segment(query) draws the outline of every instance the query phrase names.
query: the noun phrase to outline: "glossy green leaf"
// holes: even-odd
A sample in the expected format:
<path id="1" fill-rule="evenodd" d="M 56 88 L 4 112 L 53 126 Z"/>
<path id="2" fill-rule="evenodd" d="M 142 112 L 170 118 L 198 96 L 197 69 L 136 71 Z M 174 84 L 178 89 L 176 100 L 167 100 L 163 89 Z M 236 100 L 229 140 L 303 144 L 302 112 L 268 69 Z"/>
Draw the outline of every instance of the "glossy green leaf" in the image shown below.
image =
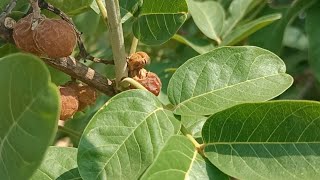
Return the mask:
<path id="1" fill-rule="evenodd" d="M 162 179 L 171 180 L 183 180 L 187 179 L 191 180 L 212 179 L 228 179 L 228 177 L 215 167 L 209 162 L 199 155 L 196 149 L 189 139 L 183 136 L 172 136 L 168 141 L 157 157 L 152 165 L 148 169 L 141 178 L 141 180 L 164 180 Z"/>
<path id="2" fill-rule="evenodd" d="M 192 58 L 179 68 L 177 70 L 169 82 L 168 95 L 170 102 L 176 106 L 174 113 L 181 115 L 209 115 L 240 103 L 250 102 L 265 101 L 273 98 L 284 92 L 287 88 L 291 86 L 293 80 L 291 76 L 285 73 L 286 69 L 282 60 L 274 54 L 266 50 L 257 47 L 249 46 L 241 47 L 226 47 L 218 48 L 208 53 Z"/>
<path id="3" fill-rule="evenodd" d="M 268 25 L 281 18 L 281 14 L 270 14 L 272 15 L 267 15 L 256 19 L 250 22 L 240 26 L 236 28 L 229 34 L 223 39 L 222 46 L 227 45 L 234 45 L 240 42 L 258 30 Z"/>
<path id="4" fill-rule="evenodd" d="M 76 158 L 77 160 L 77 149 L 75 148 L 60 147 L 52 146 L 53 147 L 49 147 L 45 157 L 42 161 L 41 165 L 33 175 L 30 180 L 80 180 L 82 179 L 78 171 Z"/>
<path id="5" fill-rule="evenodd" d="M 191 37 L 184 37 L 177 34 L 175 34 L 172 39 L 173 39 L 179 42 L 189 46 L 200 54 L 203 54 L 208 52 L 214 49 L 215 47 L 212 42 L 209 41 L 204 39 L 195 38 Z"/>
<path id="6" fill-rule="evenodd" d="M 144 0 L 139 15 L 138 19 L 134 22 L 133 27 L 133 32 L 136 37 L 142 42 L 149 45 L 156 45 L 161 44 L 169 40 L 178 30 L 182 25 L 186 19 L 188 10 L 187 3 L 183 0 Z"/>
<path id="7" fill-rule="evenodd" d="M 283 38 L 285 30 L 288 24 L 303 10 L 309 7 L 317 1 L 318 0 L 296 0 L 290 7 L 289 9 L 284 12 L 283 13 L 281 20 L 269 26 L 258 31 L 254 34 L 251 36 L 249 40 L 250 44 L 264 48 L 269 50 L 277 54 L 280 54 L 282 45 L 283 43 Z M 266 40 L 266 37 L 268 37 L 268 40 Z"/>
<path id="8" fill-rule="evenodd" d="M 320 38 L 319 40 L 320 34 L 320 25 L 319 21 L 320 15 L 320 3 L 319 1 L 307 11 L 306 26 L 306 28 L 308 36 L 309 44 L 309 61 L 314 73 L 318 81 L 320 81 L 320 70 L 319 72 L 320 64 L 320 48 L 319 50 L 320 44 Z"/>
<path id="9" fill-rule="evenodd" d="M 43 157 L 48 146 L 51 142 L 57 129 L 57 123 L 59 111 L 59 101 L 57 88 L 50 81 L 49 73 L 47 69 L 40 59 L 34 56 L 19 53 L 0 58 L 0 80 L 1 84 L 0 91 L 0 125 L 0 171 L 1 179 L 28 179 L 40 164 Z"/>
<path id="10" fill-rule="evenodd" d="M 78 156 L 78 163 L 81 176 L 85 179 L 137 179 L 147 168 L 151 164 L 166 142 L 170 137 L 178 132 L 180 128 L 180 123 L 173 115 L 171 111 L 165 110 L 160 102 L 154 95 L 147 91 L 141 90 L 131 90 L 119 94 L 110 99 L 105 106 L 100 109 L 87 126 L 80 141 Z"/>
<path id="11" fill-rule="evenodd" d="M 239 105 L 217 113 L 210 117 L 204 126 L 202 133 L 205 146 L 204 152 L 210 161 L 221 170 L 229 175 L 238 179 L 279 179 L 283 180 L 302 179 L 318 179 L 320 175 L 320 103 L 308 101 L 276 101 L 264 103 L 246 104 Z"/>
<path id="12" fill-rule="evenodd" d="M 197 26 L 201 31 L 203 33 L 208 37 L 214 40 L 219 44 L 221 43 L 221 39 L 220 36 L 223 26 L 225 18 L 225 15 L 223 7 L 218 2 L 212 1 L 204 1 L 188 0 L 188 7 L 194 21 Z"/>
<path id="13" fill-rule="evenodd" d="M 92 4 L 94 0 L 80 0 L 82 1 L 76 0 L 47 0 L 47 2 L 60 9 L 67 14 L 71 16 L 74 15 L 82 13 L 90 9 Z"/>
<path id="14" fill-rule="evenodd" d="M 254 0 L 233 0 L 228 9 L 228 13 L 229 15 L 225 21 L 224 22 L 223 30 L 222 31 L 222 35 L 223 39 L 227 36 L 238 23 L 244 17 L 252 2 L 254 2 Z"/>

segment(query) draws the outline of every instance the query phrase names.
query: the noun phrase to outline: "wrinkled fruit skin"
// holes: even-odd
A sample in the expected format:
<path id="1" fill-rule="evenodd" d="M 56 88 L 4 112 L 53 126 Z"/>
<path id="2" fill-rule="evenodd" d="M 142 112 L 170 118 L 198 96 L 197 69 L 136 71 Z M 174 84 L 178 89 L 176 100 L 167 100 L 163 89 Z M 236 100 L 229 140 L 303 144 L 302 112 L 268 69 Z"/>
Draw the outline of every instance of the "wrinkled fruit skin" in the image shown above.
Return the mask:
<path id="1" fill-rule="evenodd" d="M 85 84 L 74 82 L 68 82 L 68 83 L 64 85 L 67 87 L 73 88 L 71 89 L 75 90 L 77 98 L 79 102 L 78 112 L 79 111 L 81 111 L 87 107 L 95 103 L 96 100 L 98 95 L 97 91 L 93 88 Z"/>
<path id="2" fill-rule="evenodd" d="M 64 121 L 70 118 L 77 112 L 79 107 L 79 103 L 77 95 L 77 93 L 73 88 L 66 86 L 68 87 L 60 87 L 59 89 L 60 93 L 61 105 L 60 120 L 62 120 Z"/>
<path id="3" fill-rule="evenodd" d="M 76 34 L 72 26 L 65 21 L 60 19 L 44 19 L 36 28 L 36 32 L 34 37 L 35 41 L 39 48 L 41 52 L 51 58 L 58 58 L 70 56 L 73 51 L 75 47 L 77 40 Z"/>
<path id="4" fill-rule="evenodd" d="M 78 91 L 79 107 L 79 111 L 83 110 L 84 109 L 88 106 L 94 104 L 97 98 L 97 94 L 96 90 L 87 85 L 83 85 L 85 86 L 79 86 Z"/>
<path id="5" fill-rule="evenodd" d="M 32 25 L 33 15 L 32 13 L 27 16 L 19 20 L 16 24 L 13 29 L 13 36 L 15 43 L 19 49 L 40 56 L 46 56 L 50 58 L 60 58 L 69 56 L 73 51 L 76 45 L 77 41 L 77 37 L 75 31 L 71 25 L 61 19 L 48 19 L 46 18 L 39 20 L 38 25 L 35 26 L 34 30 L 32 30 Z"/>
<path id="6" fill-rule="evenodd" d="M 33 14 L 29 14 L 29 15 L 19 20 L 15 25 L 13 31 L 13 38 L 17 47 L 22 50 L 39 56 L 40 54 L 41 56 L 41 52 L 37 46 L 33 37 L 34 37 L 35 31 L 33 31 L 31 30 Z"/>
<path id="7" fill-rule="evenodd" d="M 155 73 L 149 72 L 148 72 L 145 77 L 141 79 L 137 77 L 133 77 L 133 79 L 134 79 L 142 85 L 149 91 L 155 95 L 158 96 L 161 90 L 162 84 L 160 79 Z"/>
<path id="8" fill-rule="evenodd" d="M 140 70 L 140 69 L 144 68 L 144 66 L 150 62 L 150 57 L 144 52 L 137 52 L 133 54 L 129 57 L 128 62 L 129 71 L 131 72 L 136 70 Z"/>

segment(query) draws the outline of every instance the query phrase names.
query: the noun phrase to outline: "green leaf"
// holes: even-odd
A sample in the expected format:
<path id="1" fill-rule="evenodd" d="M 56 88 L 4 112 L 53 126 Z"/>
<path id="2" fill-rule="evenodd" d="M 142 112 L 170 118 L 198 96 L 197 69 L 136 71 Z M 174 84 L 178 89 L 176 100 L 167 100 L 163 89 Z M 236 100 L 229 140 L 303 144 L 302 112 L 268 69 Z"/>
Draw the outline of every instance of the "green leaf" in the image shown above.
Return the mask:
<path id="1" fill-rule="evenodd" d="M 220 45 L 221 41 L 220 35 L 223 27 L 225 16 L 224 10 L 222 6 L 217 2 L 213 1 L 204 1 L 188 0 L 188 7 L 194 21 L 197 26 L 201 31 L 203 33 L 208 37 L 214 40 Z"/>
<path id="2" fill-rule="evenodd" d="M 186 137 L 182 136 L 172 136 L 168 141 L 153 163 L 144 174 L 141 178 L 141 180 L 160 180 L 164 179 L 169 180 L 183 180 L 188 179 L 192 180 L 201 179 L 228 179 L 228 177 L 215 167 L 209 162 L 199 155 L 196 149 L 192 143 Z"/>
<path id="3" fill-rule="evenodd" d="M 279 179 L 283 180 L 302 179 L 318 179 L 320 175 L 320 103 L 307 101 L 276 101 L 264 103 L 246 104 L 239 105 L 217 113 L 210 117 L 204 126 L 202 133 L 205 144 L 205 154 L 211 162 L 221 170 L 229 175 L 238 179 Z"/>
<path id="4" fill-rule="evenodd" d="M 19 51 L 16 47 L 15 45 L 9 44 L 3 44 L 5 45 L 0 46 L 0 58 L 13 53 L 19 52 Z"/>
<path id="5" fill-rule="evenodd" d="M 187 13 L 188 9 L 187 4 L 184 0 L 169 0 L 171 1 L 163 0 L 144 0 L 141 9 L 138 19 L 134 22 L 133 27 L 133 32 L 136 37 L 142 42 L 149 45 L 156 45 L 161 44 L 167 41 L 175 34 L 185 21 L 187 17 Z"/>
<path id="6" fill-rule="evenodd" d="M 131 16 L 133 16 L 138 10 L 138 9 L 142 4 L 142 0 L 120 0 L 119 3 L 122 16 L 123 17 L 127 15 L 128 17 L 127 13 L 128 14 Z"/>
<path id="7" fill-rule="evenodd" d="M 173 39 L 179 42 L 189 46 L 193 49 L 200 54 L 203 54 L 208 52 L 214 49 L 215 47 L 212 42 L 208 41 L 208 40 L 196 38 L 190 37 L 184 37 L 177 34 L 175 34 L 172 39 Z"/>
<path id="8" fill-rule="evenodd" d="M 81 176 L 85 179 L 137 179 L 153 161 L 156 156 L 170 137 L 178 132 L 180 128 L 180 123 L 173 115 L 171 111 L 165 110 L 160 102 L 154 95 L 147 91 L 141 90 L 130 90 L 119 94 L 110 99 L 105 106 L 100 109 L 87 126 L 80 141 L 78 156 L 78 163 Z"/>
<path id="9" fill-rule="evenodd" d="M 201 137 L 201 132 L 203 125 L 207 119 L 207 117 L 203 116 L 186 116 L 182 115 L 181 118 L 181 124 L 185 126 L 192 136 L 196 138 Z"/>
<path id="10" fill-rule="evenodd" d="M 53 147 L 49 147 L 45 157 L 43 160 L 41 165 L 33 175 L 30 180 L 80 180 L 82 179 L 78 171 L 76 159 L 77 159 L 77 149 L 75 148 L 59 147 L 51 146 Z"/>
<path id="11" fill-rule="evenodd" d="M 0 125 L 0 169 L 1 179 L 28 179 L 40 164 L 47 148 L 52 141 L 57 128 L 57 123 L 60 105 L 59 101 L 57 88 L 50 82 L 50 78 L 48 70 L 38 57 L 19 53 L 0 58 L 0 80 L 1 84 L 0 93 Z"/>
<path id="12" fill-rule="evenodd" d="M 190 59 L 183 65 L 178 68 L 169 83 L 168 90 L 168 96 L 171 103 L 176 106 L 174 112 L 175 114 L 184 115 L 209 115 L 238 104 L 249 102 L 265 101 L 273 98 L 284 92 L 287 88 L 291 86 L 293 80 L 291 76 L 285 73 L 286 70 L 285 65 L 279 57 L 268 51 L 257 47 L 249 46 L 244 46 L 240 47 L 226 47 L 218 48 L 208 53 Z"/>
<path id="13" fill-rule="evenodd" d="M 228 9 L 228 14 L 229 14 L 228 18 L 224 21 L 224 25 L 223 27 L 222 34 L 223 40 L 231 31 L 245 15 L 251 4 L 255 0 L 233 0 Z"/>
<path id="14" fill-rule="evenodd" d="M 93 0 L 80 0 L 82 1 L 76 0 L 47 0 L 47 2 L 60 9 L 64 12 L 70 16 L 76 15 L 84 12 L 90 9 L 93 2 Z"/>
<path id="15" fill-rule="evenodd" d="M 250 37 L 250 44 L 264 48 L 269 50 L 277 54 L 280 54 L 282 45 L 283 43 L 283 38 L 285 30 L 287 26 L 302 10 L 308 8 L 318 0 L 308 0 L 310 1 L 302 0 L 296 0 L 291 6 L 289 9 L 284 12 L 281 20 L 269 26 L 258 31 Z M 268 37 L 267 41 L 266 37 Z"/>
<path id="16" fill-rule="evenodd" d="M 306 30 L 308 35 L 309 45 L 309 59 L 310 67 L 312 68 L 315 75 L 318 81 L 320 81 L 320 74 L 319 70 L 320 66 L 320 48 L 319 50 L 320 44 L 320 38 L 319 40 L 320 32 L 320 26 L 319 22 L 320 12 L 319 13 L 320 7 L 320 3 L 319 1 L 307 11 L 306 26 Z"/>
<path id="17" fill-rule="evenodd" d="M 276 13 L 276 14 L 267 15 L 254 20 L 250 22 L 240 26 L 236 28 L 229 34 L 223 39 L 222 46 L 227 45 L 234 45 L 240 42 L 258 30 L 268 25 L 281 18 L 281 14 Z"/>

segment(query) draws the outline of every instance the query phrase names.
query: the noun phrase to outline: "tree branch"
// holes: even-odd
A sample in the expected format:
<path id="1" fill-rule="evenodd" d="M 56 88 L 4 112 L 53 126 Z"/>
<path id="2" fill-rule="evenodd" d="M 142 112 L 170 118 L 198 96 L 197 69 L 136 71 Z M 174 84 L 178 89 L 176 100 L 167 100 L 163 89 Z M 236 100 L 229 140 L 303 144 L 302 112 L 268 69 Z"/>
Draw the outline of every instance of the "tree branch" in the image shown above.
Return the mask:
<path id="1" fill-rule="evenodd" d="M 88 67 L 71 57 L 68 57 L 64 58 L 56 59 L 42 58 L 42 59 L 45 63 L 69 75 L 74 78 L 79 80 L 100 91 L 109 96 L 111 96 L 115 95 L 115 89 L 114 89 L 112 81 L 106 78 L 98 73 L 94 70 Z"/>
<path id="2" fill-rule="evenodd" d="M 114 59 L 116 78 L 116 85 L 118 90 L 122 89 L 121 88 L 120 83 L 123 78 L 128 77 L 128 73 L 127 66 L 125 49 L 123 33 L 119 4 L 119 0 L 105 0 L 107 12 L 109 28 L 108 28 L 110 35 L 111 42 L 113 55 Z"/>

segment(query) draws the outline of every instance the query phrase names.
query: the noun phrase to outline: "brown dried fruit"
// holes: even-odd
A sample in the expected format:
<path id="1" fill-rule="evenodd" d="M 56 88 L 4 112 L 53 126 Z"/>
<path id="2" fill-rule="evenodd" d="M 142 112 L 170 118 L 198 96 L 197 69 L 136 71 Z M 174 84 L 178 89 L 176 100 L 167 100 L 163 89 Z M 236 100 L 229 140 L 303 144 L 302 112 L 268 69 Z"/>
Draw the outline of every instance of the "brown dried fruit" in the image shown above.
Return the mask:
<path id="1" fill-rule="evenodd" d="M 32 31 L 33 19 L 33 12 L 27 16 L 19 20 L 16 24 L 13 29 L 13 37 L 17 47 L 27 52 L 40 56 L 45 55 L 51 58 L 60 58 L 69 56 L 73 51 L 77 42 L 77 38 L 76 33 L 72 26 L 72 25 L 61 19 L 48 19 L 46 18 L 38 20 Z"/>
<path id="2" fill-rule="evenodd" d="M 133 77 L 133 79 L 134 79 L 142 85 L 149 91 L 155 95 L 158 96 L 161 90 L 162 84 L 160 79 L 155 73 L 151 72 L 147 72 L 146 75 L 147 76 L 143 78 Z"/>
<path id="3" fill-rule="evenodd" d="M 95 89 L 87 85 L 82 85 L 84 86 L 79 86 L 78 91 L 79 107 L 79 111 L 83 110 L 85 108 L 90 105 L 94 104 L 97 98 L 97 93 Z"/>
<path id="4" fill-rule="evenodd" d="M 145 65 L 149 63 L 150 59 L 150 57 L 144 52 L 137 52 L 133 54 L 129 57 L 128 62 L 128 66 L 130 71 L 136 70 L 140 70 L 140 69 L 144 68 Z"/>
<path id="5" fill-rule="evenodd" d="M 32 13 L 21 19 L 14 25 L 13 32 L 13 38 L 17 47 L 22 50 L 36 55 L 40 55 L 41 53 L 35 42 L 34 37 L 33 39 L 35 31 L 31 30 L 33 15 Z"/>
<path id="6" fill-rule="evenodd" d="M 60 120 L 62 120 L 64 121 L 72 117 L 78 110 L 79 106 L 79 102 L 77 94 L 77 92 L 71 87 L 65 86 L 67 87 L 60 87 L 59 89 L 60 93 L 61 105 Z"/>
<path id="7" fill-rule="evenodd" d="M 39 23 L 36 28 L 36 32 L 34 37 L 35 41 L 41 52 L 51 58 L 58 58 L 70 56 L 73 51 L 75 47 L 77 40 L 76 34 L 73 28 L 70 24 L 63 20 L 59 19 L 45 19 Z"/>
<path id="8" fill-rule="evenodd" d="M 94 104 L 97 98 L 97 91 L 93 88 L 87 85 L 81 83 L 75 82 L 69 82 L 64 86 L 67 86 L 75 90 L 79 101 L 79 106 L 78 111 L 80 111 L 84 109 L 88 106 Z"/>

